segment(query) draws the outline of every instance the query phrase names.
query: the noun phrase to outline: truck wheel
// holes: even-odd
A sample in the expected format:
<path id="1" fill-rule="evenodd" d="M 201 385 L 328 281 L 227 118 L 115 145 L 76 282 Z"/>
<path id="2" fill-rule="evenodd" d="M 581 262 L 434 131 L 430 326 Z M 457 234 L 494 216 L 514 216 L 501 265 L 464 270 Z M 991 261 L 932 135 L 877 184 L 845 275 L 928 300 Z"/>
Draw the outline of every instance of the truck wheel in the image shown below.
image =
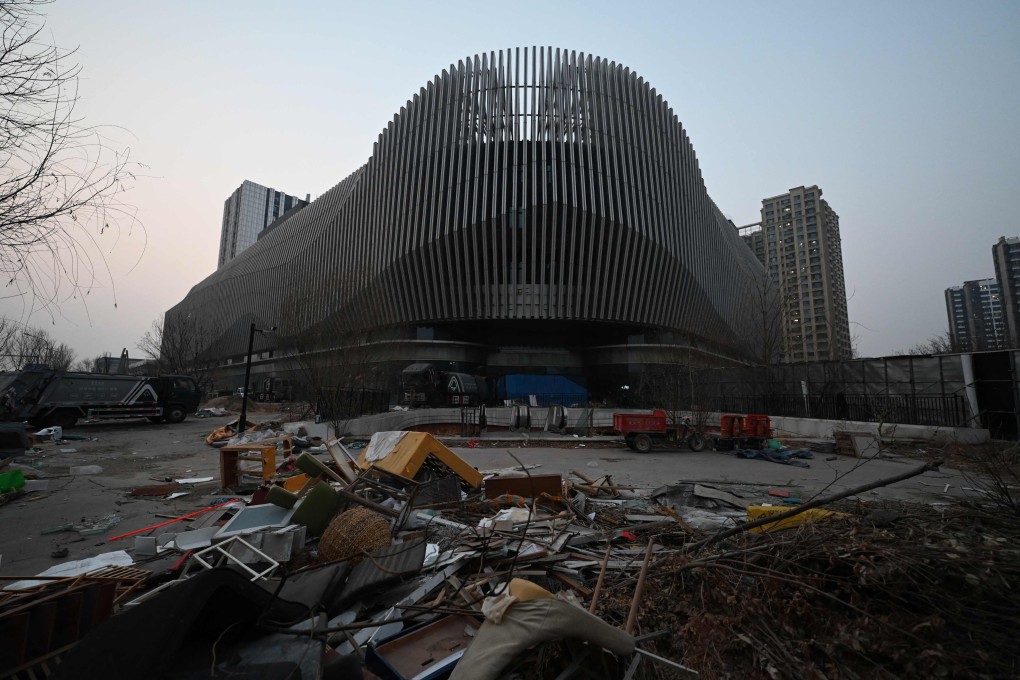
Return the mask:
<path id="1" fill-rule="evenodd" d="M 187 414 L 184 408 L 178 404 L 168 407 L 164 420 L 167 422 L 173 424 L 179 423 L 185 420 Z"/>
<path id="2" fill-rule="evenodd" d="M 634 439 L 632 435 L 625 435 L 625 443 L 628 448 L 635 451 L 634 443 Z"/>
<path id="3" fill-rule="evenodd" d="M 647 434 L 639 434 L 634 437 L 633 444 L 634 450 L 640 453 L 646 453 L 650 451 L 652 447 L 652 440 Z"/>
<path id="4" fill-rule="evenodd" d="M 46 418 L 48 426 L 57 426 L 63 428 L 69 428 L 75 425 L 79 417 L 78 413 L 71 409 L 58 409 Z"/>
<path id="5" fill-rule="evenodd" d="M 164 421 L 164 417 L 160 416 L 151 416 L 146 418 L 151 422 L 156 423 L 160 423 Z"/>
<path id="6" fill-rule="evenodd" d="M 691 450 L 696 452 L 701 451 L 705 448 L 705 440 L 700 434 L 694 433 L 689 437 L 688 442 L 689 446 Z"/>

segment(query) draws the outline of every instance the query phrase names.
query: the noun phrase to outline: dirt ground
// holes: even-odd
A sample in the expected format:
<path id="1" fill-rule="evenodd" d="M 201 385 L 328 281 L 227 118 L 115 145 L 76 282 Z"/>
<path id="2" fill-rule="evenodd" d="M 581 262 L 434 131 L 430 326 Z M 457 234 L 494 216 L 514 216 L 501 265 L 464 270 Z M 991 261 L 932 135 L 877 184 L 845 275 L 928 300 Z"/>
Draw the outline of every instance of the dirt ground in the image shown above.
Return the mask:
<path id="1" fill-rule="evenodd" d="M 30 493 L 0 506 L 0 576 L 32 575 L 59 563 L 118 549 L 133 550 L 134 538 L 110 542 L 109 538 L 154 524 L 200 509 L 232 495 L 220 488 L 219 451 L 206 445 L 204 437 L 232 418 L 190 418 L 179 424 L 154 424 L 144 421 L 86 424 L 66 430 L 66 434 L 86 436 L 89 440 L 41 444 L 41 452 L 18 457 L 14 462 L 38 472 L 50 484 L 47 491 Z M 611 474 L 615 482 L 645 490 L 682 481 L 696 481 L 735 486 L 754 502 L 766 500 L 769 486 L 781 487 L 804 499 L 818 492 L 830 493 L 900 473 L 919 462 L 903 457 L 866 461 L 849 458 L 830 460 L 818 455 L 807 469 L 739 458 L 723 453 L 658 450 L 642 455 L 626 449 L 621 442 L 563 439 L 539 442 L 534 434 L 527 440 L 504 442 L 493 448 L 450 446 L 468 462 L 482 470 L 516 466 L 511 453 L 526 464 L 540 465 L 539 472 L 569 475 L 574 469 L 591 478 Z M 968 493 L 969 482 L 963 472 L 949 467 L 867 494 L 866 499 L 902 499 L 936 505 Z M 178 488 L 189 494 L 173 500 L 131 497 L 130 491 L 137 487 L 192 477 L 213 477 L 211 482 Z M 99 520 L 115 516 L 117 524 L 98 534 L 83 536 L 74 531 L 46 532 L 67 525 Z M 256 420 L 290 420 L 294 414 L 267 412 L 261 407 L 250 411 Z M 103 472 L 92 474 L 71 474 L 72 466 L 99 465 Z M 52 556 L 66 548 L 67 556 Z"/>

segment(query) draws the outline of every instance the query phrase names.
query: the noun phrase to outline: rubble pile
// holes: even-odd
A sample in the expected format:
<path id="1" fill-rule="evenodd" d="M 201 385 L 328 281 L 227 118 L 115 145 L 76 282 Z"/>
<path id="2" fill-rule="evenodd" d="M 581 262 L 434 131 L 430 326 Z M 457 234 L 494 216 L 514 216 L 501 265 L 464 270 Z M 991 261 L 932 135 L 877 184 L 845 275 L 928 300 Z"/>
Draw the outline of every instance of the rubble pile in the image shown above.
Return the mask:
<path id="1" fill-rule="evenodd" d="M 844 517 L 810 523 L 781 532 L 744 533 L 710 551 L 675 554 L 661 561 L 650 577 L 649 591 L 658 594 L 645 600 L 641 623 L 646 629 L 669 629 L 672 635 L 653 642 L 655 651 L 700 671 L 702 677 L 787 678 L 1012 678 L 1020 664 L 1020 655 L 1013 640 L 1020 615 L 1020 528 L 990 514 L 962 508 L 937 514 L 930 507 L 897 505 L 895 509 L 873 510 L 846 502 Z M 611 586 L 596 612 L 608 621 L 620 621 L 625 615 L 630 595 L 626 583 Z"/>
<path id="2" fill-rule="evenodd" d="M 784 490 L 685 482 L 642 493 L 603 476 L 547 474 L 508 455 L 508 469 L 477 471 L 427 432 L 380 432 L 356 455 L 340 441 L 320 442 L 262 428 L 220 445 L 220 490 L 196 511 L 105 539 L 122 549 L 8 585 L 0 598 L 0 633 L 8 649 L 0 675 L 39 671 L 56 678 L 314 677 L 411 679 L 538 678 L 986 678 L 1014 675 L 1020 658 L 1011 639 L 1020 615 L 1020 552 L 1016 521 L 990 504 L 952 507 L 867 503 L 849 498 L 864 487 L 804 502 Z M 195 478 L 133 492 L 153 495 L 205 479 Z M 937 468 L 931 463 L 865 488 L 871 488 Z"/>

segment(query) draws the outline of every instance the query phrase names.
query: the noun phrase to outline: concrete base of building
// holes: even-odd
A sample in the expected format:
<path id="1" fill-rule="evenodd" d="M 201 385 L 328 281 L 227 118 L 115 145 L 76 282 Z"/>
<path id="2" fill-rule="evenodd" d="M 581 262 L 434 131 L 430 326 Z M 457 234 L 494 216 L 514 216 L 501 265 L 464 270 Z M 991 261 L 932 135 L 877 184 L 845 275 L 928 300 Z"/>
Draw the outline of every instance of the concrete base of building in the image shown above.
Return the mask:
<path id="1" fill-rule="evenodd" d="M 886 441 L 901 440 L 915 440 L 940 444 L 945 443 L 978 444 L 990 441 L 990 430 L 977 428 L 940 427 L 920 425 L 781 417 L 771 417 L 774 435 L 781 438 L 831 439 L 834 431 L 868 432 Z M 440 425 L 462 425 L 462 411 L 458 407 L 399 411 L 353 419 L 347 423 L 348 432 L 354 436 L 366 437 L 378 431 L 403 430 Z M 506 428 L 511 434 L 542 437 L 549 419 L 551 409 L 543 407 L 529 407 L 522 411 L 519 407 L 486 408 L 486 417 L 489 428 Z M 618 411 L 639 412 L 643 409 L 571 408 L 566 410 L 568 432 L 587 428 L 600 429 L 612 428 L 613 413 Z M 705 421 L 709 429 L 718 427 L 721 413 L 710 413 Z M 531 427 L 525 427 L 521 417 L 526 411 Z"/>

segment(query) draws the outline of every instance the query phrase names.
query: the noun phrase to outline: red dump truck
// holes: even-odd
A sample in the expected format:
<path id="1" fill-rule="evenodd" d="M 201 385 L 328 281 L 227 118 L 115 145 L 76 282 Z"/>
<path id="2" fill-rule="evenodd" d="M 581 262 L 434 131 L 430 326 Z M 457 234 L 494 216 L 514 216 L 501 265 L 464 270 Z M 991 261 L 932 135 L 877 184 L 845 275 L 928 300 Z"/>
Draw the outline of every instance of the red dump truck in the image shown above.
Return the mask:
<path id="1" fill-rule="evenodd" d="M 614 413 L 614 429 L 624 436 L 627 446 L 636 452 L 647 453 L 656 443 L 676 447 L 687 446 L 693 451 L 702 451 L 705 446 L 704 438 L 696 431 L 689 418 L 684 418 L 679 425 L 670 428 L 666 412 L 661 409 L 654 409 L 651 414 L 643 413 Z"/>
<path id="2" fill-rule="evenodd" d="M 187 376 L 172 375 L 153 377 L 55 371 L 44 365 L 27 365 L 23 371 L 0 373 L 0 421 L 27 421 L 38 427 L 52 426 L 71 427 L 81 418 L 97 419 L 146 418 L 154 422 L 180 423 L 188 414 L 196 411 L 202 395 L 193 379 Z"/>

